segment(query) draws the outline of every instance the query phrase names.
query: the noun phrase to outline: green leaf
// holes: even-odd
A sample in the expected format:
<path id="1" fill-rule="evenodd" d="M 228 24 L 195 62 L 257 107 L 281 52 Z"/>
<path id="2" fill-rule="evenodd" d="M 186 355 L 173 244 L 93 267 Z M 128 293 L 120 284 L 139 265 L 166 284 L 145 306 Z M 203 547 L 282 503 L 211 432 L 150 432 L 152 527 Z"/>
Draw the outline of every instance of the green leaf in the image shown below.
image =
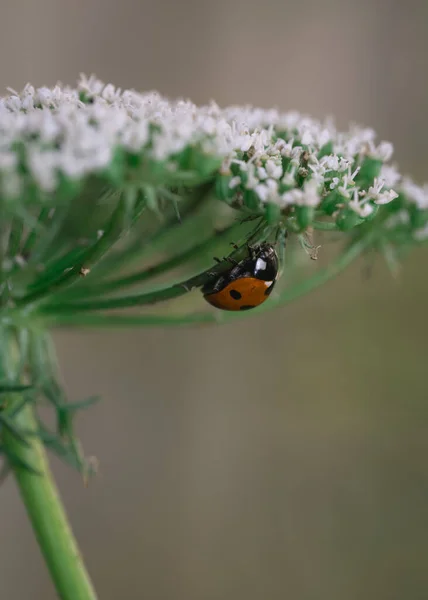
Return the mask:
<path id="1" fill-rule="evenodd" d="M 6 458 L 10 464 L 12 466 L 16 468 L 20 468 L 34 475 L 40 476 L 41 472 L 32 466 L 32 464 L 22 459 L 16 454 L 12 451 L 8 449 L 2 448 L 0 451 Z"/>
<path id="2" fill-rule="evenodd" d="M 23 445 L 29 448 L 30 444 L 28 440 L 28 433 L 22 430 L 10 419 L 4 415 L 0 414 L 0 426 L 7 430 L 13 437 Z"/>
<path id="3" fill-rule="evenodd" d="M 8 256 L 13 259 L 19 252 L 21 245 L 22 238 L 24 229 L 24 223 L 22 219 L 16 216 L 12 221 L 10 229 L 9 239 L 7 251 Z"/>
<path id="4" fill-rule="evenodd" d="M 92 396 L 83 400 L 74 402 L 68 402 L 60 407 L 60 410 L 66 413 L 74 413 L 78 411 L 86 409 L 101 401 L 101 396 Z"/>
<path id="5" fill-rule="evenodd" d="M 4 383 L 0 382 L 0 394 L 16 393 L 28 391 L 34 388 L 32 385 L 15 384 L 9 383 Z"/>

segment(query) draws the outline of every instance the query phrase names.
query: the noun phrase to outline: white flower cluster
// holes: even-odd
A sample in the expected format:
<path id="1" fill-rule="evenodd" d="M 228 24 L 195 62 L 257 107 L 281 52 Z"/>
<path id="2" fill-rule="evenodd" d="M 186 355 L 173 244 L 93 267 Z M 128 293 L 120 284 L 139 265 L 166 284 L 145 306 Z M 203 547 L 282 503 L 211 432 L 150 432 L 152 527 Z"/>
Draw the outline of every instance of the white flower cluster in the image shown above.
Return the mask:
<path id="1" fill-rule="evenodd" d="M 428 183 L 423 186 L 418 185 L 409 178 L 403 178 L 400 184 L 399 189 L 410 205 L 414 207 L 419 211 L 428 211 Z M 409 225 L 412 231 L 412 237 L 417 241 L 422 242 L 428 239 L 428 222 L 421 226 L 411 227 L 411 219 L 409 215 L 408 207 L 403 207 L 398 213 L 390 218 L 387 223 L 388 227 L 393 228 L 398 224 L 402 224 Z"/>
<path id="2" fill-rule="evenodd" d="M 61 177 L 78 179 L 87 175 L 108 170 L 118 148 L 162 163 L 172 173 L 179 168 L 179 155 L 189 147 L 196 148 L 202 156 L 218 158 L 217 176 L 226 177 L 231 195 L 251 191 L 261 204 L 273 201 L 282 207 L 297 206 L 317 207 L 325 196 L 333 191 L 360 216 L 367 217 L 373 210 L 373 205 L 387 203 L 397 197 L 394 186 L 401 185 L 402 190 L 421 207 L 428 208 L 428 190 L 420 188 L 408 181 L 400 182 L 400 174 L 388 163 L 392 154 L 392 145 L 384 141 L 376 146 L 374 130 L 354 127 L 345 133 L 338 132 L 331 122 L 320 122 L 294 112 L 287 113 L 244 107 L 219 108 L 215 103 L 200 108 L 188 101 L 171 102 L 156 93 L 141 94 L 131 90 L 121 91 L 94 78 L 82 76 L 76 89 L 60 86 L 36 89 L 28 84 L 20 94 L 10 89 L 10 95 L 0 99 L 0 192 L 8 197 L 22 195 L 24 186 L 30 179 L 45 193 L 55 192 Z M 367 158 L 383 165 L 377 176 L 368 183 L 359 182 L 358 176 Z"/>
<path id="3" fill-rule="evenodd" d="M 401 190 L 405 196 L 410 202 L 414 204 L 421 210 L 428 210 L 428 184 L 423 185 L 425 186 L 420 186 L 414 183 L 410 178 L 404 178 L 400 186 Z"/>

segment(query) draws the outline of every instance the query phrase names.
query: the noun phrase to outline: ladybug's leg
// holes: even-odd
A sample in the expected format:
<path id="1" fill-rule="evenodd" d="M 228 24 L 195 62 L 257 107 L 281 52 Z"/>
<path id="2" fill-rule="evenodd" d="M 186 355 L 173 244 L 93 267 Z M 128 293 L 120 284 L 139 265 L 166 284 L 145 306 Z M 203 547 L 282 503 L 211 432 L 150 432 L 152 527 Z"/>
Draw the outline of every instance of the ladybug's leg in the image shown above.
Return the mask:
<path id="1" fill-rule="evenodd" d="M 288 230 L 284 227 L 278 227 L 275 238 L 275 242 L 279 247 L 280 265 L 284 265 L 286 245 L 288 234 Z"/>
<path id="2" fill-rule="evenodd" d="M 301 244 L 312 260 L 317 260 L 318 256 L 318 252 L 321 246 L 315 246 L 313 243 L 313 228 L 308 228 L 308 230 L 302 235 L 303 243 L 301 241 Z"/>
<path id="3" fill-rule="evenodd" d="M 250 255 L 251 260 L 255 260 L 257 257 L 255 248 L 248 243 L 247 244 L 247 248 Z"/>
<path id="4" fill-rule="evenodd" d="M 223 257 L 223 259 L 219 259 L 218 257 L 213 257 L 213 258 L 217 263 L 228 262 L 235 266 L 239 264 L 238 261 L 237 261 L 231 257 Z"/>

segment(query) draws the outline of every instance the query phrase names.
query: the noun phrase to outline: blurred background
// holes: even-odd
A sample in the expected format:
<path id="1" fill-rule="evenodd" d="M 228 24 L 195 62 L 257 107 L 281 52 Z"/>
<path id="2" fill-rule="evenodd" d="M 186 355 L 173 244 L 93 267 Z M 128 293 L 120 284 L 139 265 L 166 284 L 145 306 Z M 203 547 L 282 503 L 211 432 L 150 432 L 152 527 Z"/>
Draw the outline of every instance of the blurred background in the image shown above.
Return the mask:
<path id="1" fill-rule="evenodd" d="M 279 310 L 223 327 L 102 332 L 57 332 L 56 339 L 66 386 L 72 400 L 99 393 L 105 400 L 79 420 L 85 451 L 100 458 L 100 474 L 86 490 L 75 473 L 53 462 L 63 496 L 101 600 L 145 598 L 152 600 L 358 600 L 426 599 L 428 595 L 428 440 L 427 431 L 428 403 L 426 351 L 428 283 L 425 275 L 428 252 L 420 249 L 408 258 L 397 282 L 379 262 L 371 278 L 364 280 L 360 263 L 320 290 Z M 241 0 L 73 0 L 3 0 L 0 27 L 0 85 L 21 89 L 28 80 L 35 84 L 74 83 L 81 71 L 122 87 L 157 89 L 165 95 L 189 97 L 196 102 L 244 103 L 298 110 L 320 117 L 333 114 L 341 128 L 351 120 L 376 128 L 381 139 L 393 141 L 401 169 L 423 182 L 428 158 L 428 75 L 428 5 L 417 1 L 343 0 Z M 53 600 L 55 596 L 12 479 L 0 488 L 0 597 L 9 600 Z"/>

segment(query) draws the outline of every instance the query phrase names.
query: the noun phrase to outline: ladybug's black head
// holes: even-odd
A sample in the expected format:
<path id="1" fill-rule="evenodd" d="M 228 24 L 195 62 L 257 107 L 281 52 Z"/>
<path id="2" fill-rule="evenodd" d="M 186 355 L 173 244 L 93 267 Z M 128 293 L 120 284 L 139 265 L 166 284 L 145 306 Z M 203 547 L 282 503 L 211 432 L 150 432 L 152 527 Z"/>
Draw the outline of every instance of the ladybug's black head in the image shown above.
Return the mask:
<path id="1" fill-rule="evenodd" d="M 273 245 L 266 242 L 264 242 L 252 248 L 253 273 L 255 277 L 265 280 L 275 280 L 278 272 L 279 265 L 278 256 Z"/>
<path id="2" fill-rule="evenodd" d="M 254 250 L 257 256 L 265 257 L 273 255 L 276 255 L 276 252 L 274 246 L 268 242 L 263 242 L 259 244 L 254 246 Z"/>

